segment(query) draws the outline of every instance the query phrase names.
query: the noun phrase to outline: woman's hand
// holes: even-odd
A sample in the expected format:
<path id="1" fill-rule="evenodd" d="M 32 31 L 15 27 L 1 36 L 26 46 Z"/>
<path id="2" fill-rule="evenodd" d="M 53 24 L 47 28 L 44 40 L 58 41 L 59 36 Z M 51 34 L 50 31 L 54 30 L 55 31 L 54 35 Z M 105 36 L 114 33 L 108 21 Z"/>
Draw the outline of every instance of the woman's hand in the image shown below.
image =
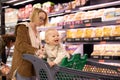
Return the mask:
<path id="1" fill-rule="evenodd" d="M 44 47 L 42 47 L 38 50 L 37 50 L 36 54 L 39 58 L 43 58 L 45 51 Z"/>

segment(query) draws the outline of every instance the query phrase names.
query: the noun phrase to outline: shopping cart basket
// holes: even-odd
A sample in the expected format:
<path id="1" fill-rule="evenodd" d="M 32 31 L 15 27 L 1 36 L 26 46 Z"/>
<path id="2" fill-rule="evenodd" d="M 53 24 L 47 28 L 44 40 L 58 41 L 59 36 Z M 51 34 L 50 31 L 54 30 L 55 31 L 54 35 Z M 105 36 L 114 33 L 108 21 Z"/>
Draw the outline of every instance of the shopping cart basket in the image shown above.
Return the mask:
<path id="1" fill-rule="evenodd" d="M 23 57 L 26 60 L 30 61 L 33 65 L 35 69 L 37 78 L 39 79 L 37 80 L 120 80 L 120 74 L 119 67 L 115 66 L 105 65 L 107 64 L 102 64 L 88 60 L 87 61 L 83 69 L 84 70 L 78 70 L 70 68 L 58 66 L 55 66 L 51 68 L 49 66 L 44 60 L 40 59 L 37 57 L 33 55 L 28 54 L 24 54 Z"/>

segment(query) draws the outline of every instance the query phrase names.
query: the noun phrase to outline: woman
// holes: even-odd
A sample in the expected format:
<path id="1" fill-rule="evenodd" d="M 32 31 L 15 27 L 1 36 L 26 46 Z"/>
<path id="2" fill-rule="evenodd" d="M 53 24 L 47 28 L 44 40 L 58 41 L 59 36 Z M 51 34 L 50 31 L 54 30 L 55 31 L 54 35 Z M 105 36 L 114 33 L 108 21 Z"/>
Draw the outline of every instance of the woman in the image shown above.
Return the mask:
<path id="1" fill-rule="evenodd" d="M 13 77 L 12 76 L 15 70 L 17 70 L 16 75 L 16 79 L 19 80 L 35 80 L 35 72 L 32 64 L 26 60 L 25 61 L 22 57 L 22 55 L 28 53 L 26 54 L 36 55 L 40 55 L 38 54 L 42 53 L 42 51 L 44 50 L 40 49 L 41 44 L 40 46 L 41 40 L 40 42 L 39 34 L 37 30 L 37 27 L 39 27 L 43 25 L 46 25 L 48 19 L 47 17 L 47 13 L 41 9 L 35 8 L 31 14 L 30 18 L 30 22 L 28 23 L 22 23 L 17 25 L 16 28 L 15 32 L 16 36 L 16 41 L 14 51 L 13 57 L 11 70 L 10 72 L 9 79 Z"/>

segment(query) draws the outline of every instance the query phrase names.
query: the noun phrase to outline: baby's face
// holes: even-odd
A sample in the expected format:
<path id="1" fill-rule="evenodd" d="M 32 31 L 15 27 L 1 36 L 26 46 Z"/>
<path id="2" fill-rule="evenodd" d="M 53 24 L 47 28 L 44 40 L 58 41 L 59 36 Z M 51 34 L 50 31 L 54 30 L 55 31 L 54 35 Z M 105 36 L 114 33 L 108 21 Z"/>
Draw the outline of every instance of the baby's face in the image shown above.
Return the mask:
<path id="1" fill-rule="evenodd" d="M 60 43 L 60 39 L 58 31 L 54 30 L 56 31 L 50 31 L 48 37 L 48 41 L 49 45 L 58 45 Z"/>

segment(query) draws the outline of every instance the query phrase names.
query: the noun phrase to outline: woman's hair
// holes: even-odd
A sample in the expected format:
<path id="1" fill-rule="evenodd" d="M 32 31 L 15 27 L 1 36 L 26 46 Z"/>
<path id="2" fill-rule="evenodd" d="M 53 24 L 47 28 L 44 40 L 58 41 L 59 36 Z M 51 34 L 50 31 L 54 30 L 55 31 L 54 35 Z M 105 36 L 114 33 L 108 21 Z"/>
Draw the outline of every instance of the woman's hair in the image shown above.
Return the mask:
<path id="1" fill-rule="evenodd" d="M 35 18 L 35 16 L 39 16 L 40 11 L 41 12 L 45 13 L 46 17 L 44 23 L 44 25 L 46 25 L 48 21 L 48 17 L 47 13 L 43 10 L 38 8 L 34 8 L 30 16 L 30 21 L 33 22 L 34 22 Z"/>

